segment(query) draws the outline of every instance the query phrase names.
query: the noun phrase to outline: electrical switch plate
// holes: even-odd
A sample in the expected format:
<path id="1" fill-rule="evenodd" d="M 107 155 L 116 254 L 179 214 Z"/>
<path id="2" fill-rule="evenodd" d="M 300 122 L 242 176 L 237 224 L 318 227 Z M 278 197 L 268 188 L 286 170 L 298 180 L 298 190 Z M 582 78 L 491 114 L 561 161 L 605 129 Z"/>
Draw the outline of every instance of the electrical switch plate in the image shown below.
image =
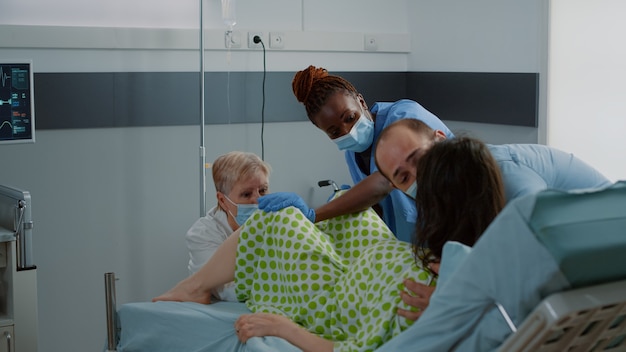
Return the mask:
<path id="1" fill-rule="evenodd" d="M 264 38 L 263 37 L 263 32 L 248 32 L 248 48 L 254 49 L 258 48 L 262 48 L 263 46 L 260 42 L 255 44 L 253 39 L 255 36 L 259 36 L 263 42 Z"/>
<path id="2" fill-rule="evenodd" d="M 364 50 L 367 51 L 374 51 L 378 50 L 378 38 L 374 35 L 369 34 L 365 34 L 364 37 Z"/>
<path id="3" fill-rule="evenodd" d="M 270 32 L 269 35 L 270 44 L 270 48 L 279 49 L 283 49 L 284 47 L 284 33 L 280 32 Z"/>
<path id="4" fill-rule="evenodd" d="M 241 48 L 242 43 L 241 34 L 239 31 L 226 31 L 225 34 L 225 46 L 227 49 L 230 48 Z"/>

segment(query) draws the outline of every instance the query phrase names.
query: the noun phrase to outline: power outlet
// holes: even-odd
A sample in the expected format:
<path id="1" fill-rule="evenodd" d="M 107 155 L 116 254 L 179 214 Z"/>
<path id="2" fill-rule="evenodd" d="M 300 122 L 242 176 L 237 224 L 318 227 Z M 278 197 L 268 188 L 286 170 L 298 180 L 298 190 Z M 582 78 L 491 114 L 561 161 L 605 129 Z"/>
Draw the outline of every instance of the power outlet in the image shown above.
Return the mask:
<path id="1" fill-rule="evenodd" d="M 280 32 L 270 32 L 269 35 L 270 44 L 270 48 L 277 49 L 283 49 L 284 47 L 284 42 L 285 38 L 284 33 Z"/>
<path id="2" fill-rule="evenodd" d="M 375 35 L 367 34 L 365 35 L 364 36 L 364 50 L 367 51 L 377 51 L 378 49 L 378 39 Z"/>
<path id="3" fill-rule="evenodd" d="M 255 49 L 264 47 L 263 46 L 259 41 L 259 43 L 255 43 L 254 41 L 254 37 L 257 36 L 263 41 L 263 32 L 248 32 L 248 48 Z"/>
<path id="4" fill-rule="evenodd" d="M 232 48 L 241 48 L 242 41 L 241 37 L 241 33 L 238 31 L 226 31 L 225 34 L 225 48 L 229 49 Z"/>

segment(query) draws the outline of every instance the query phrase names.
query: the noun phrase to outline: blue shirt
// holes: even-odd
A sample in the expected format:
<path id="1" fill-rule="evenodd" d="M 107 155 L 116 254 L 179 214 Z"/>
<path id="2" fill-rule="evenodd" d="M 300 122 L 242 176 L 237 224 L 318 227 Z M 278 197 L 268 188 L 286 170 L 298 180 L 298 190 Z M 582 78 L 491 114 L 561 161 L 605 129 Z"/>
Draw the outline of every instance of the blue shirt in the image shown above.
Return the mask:
<path id="1" fill-rule="evenodd" d="M 373 105 L 370 110 L 375 116 L 375 127 L 370 160 L 370 169 L 368 173 L 362 172 L 357 163 L 357 157 L 354 152 L 346 151 L 345 156 L 352 179 L 355 184 L 377 171 L 375 163 L 375 152 L 374 147 L 383 129 L 395 121 L 410 118 L 420 120 L 427 124 L 431 129 L 443 131 L 448 138 L 455 137 L 449 129 L 439 118 L 414 101 L 405 99 L 394 102 L 378 102 Z M 395 189 L 379 203 L 383 211 L 383 220 L 399 240 L 407 242 L 412 242 L 417 214 L 415 201 L 399 190 Z"/>
<path id="2" fill-rule="evenodd" d="M 613 183 L 595 169 L 573 155 L 551 147 L 535 144 L 506 144 L 504 145 L 488 145 L 489 149 L 497 162 L 501 171 L 507 202 L 524 195 L 531 194 L 547 189 L 553 189 L 567 191 L 572 190 L 597 188 L 607 186 Z"/>

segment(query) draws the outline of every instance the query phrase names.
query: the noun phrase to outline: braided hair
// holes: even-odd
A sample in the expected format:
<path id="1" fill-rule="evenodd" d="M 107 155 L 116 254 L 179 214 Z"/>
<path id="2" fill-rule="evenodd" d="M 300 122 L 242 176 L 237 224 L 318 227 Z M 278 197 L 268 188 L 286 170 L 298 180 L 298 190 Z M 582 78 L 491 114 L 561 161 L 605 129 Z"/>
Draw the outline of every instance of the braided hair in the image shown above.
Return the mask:
<path id="1" fill-rule="evenodd" d="M 341 77 L 329 74 L 326 69 L 317 67 L 311 65 L 305 69 L 296 73 L 292 82 L 292 89 L 294 94 L 298 101 L 304 105 L 309 119 L 313 122 L 313 116 L 317 114 L 328 98 L 334 94 L 342 91 L 355 97 L 359 94 L 354 86 L 348 81 Z"/>

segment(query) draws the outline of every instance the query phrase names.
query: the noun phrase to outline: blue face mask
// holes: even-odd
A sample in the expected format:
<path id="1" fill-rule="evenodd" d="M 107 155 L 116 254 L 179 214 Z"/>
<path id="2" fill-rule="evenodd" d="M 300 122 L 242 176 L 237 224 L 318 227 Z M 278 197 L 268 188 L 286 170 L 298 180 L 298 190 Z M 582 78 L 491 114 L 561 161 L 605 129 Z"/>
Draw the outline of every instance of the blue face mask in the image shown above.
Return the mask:
<path id="1" fill-rule="evenodd" d="M 374 134 L 374 122 L 367 118 L 365 114 L 361 114 L 359 120 L 354 124 L 349 133 L 334 139 L 333 140 L 341 151 L 346 150 L 358 153 L 363 152 L 372 145 Z"/>
<path id="2" fill-rule="evenodd" d="M 417 198 L 416 197 L 417 188 L 417 184 L 415 180 L 414 182 L 404 193 L 413 199 Z"/>
<path id="3" fill-rule="evenodd" d="M 247 220 L 258 208 L 258 204 L 236 204 L 226 196 L 225 197 L 227 200 L 237 207 L 237 214 L 235 217 L 229 209 L 228 212 L 235 219 L 236 223 L 240 226 L 244 224 Z"/>

